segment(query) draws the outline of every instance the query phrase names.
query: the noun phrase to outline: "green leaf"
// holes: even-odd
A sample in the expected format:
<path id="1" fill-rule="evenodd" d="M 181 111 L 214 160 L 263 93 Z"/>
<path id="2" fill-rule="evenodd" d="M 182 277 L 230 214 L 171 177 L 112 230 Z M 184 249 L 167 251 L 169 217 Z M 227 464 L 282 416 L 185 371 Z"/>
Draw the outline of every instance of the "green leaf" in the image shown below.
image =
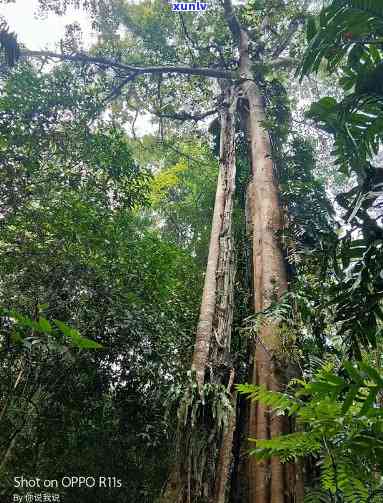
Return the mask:
<path id="1" fill-rule="evenodd" d="M 307 28 L 306 32 L 307 38 L 309 42 L 313 39 L 317 32 L 317 28 L 316 17 L 314 16 L 309 16 L 307 23 Z"/>
<path id="2" fill-rule="evenodd" d="M 374 381 L 377 386 L 381 388 L 383 388 L 383 378 L 375 368 L 365 362 L 360 362 L 358 366 L 362 369 L 361 370 L 365 371 L 372 381 Z"/>
<path id="3" fill-rule="evenodd" d="M 368 415 L 369 410 L 372 408 L 376 400 L 377 394 L 379 392 L 380 388 L 376 386 L 376 387 L 371 388 L 371 390 L 368 395 L 367 399 L 364 402 L 359 414 L 360 414 L 360 416 Z"/>
<path id="4" fill-rule="evenodd" d="M 97 349 L 102 348 L 102 345 L 97 342 L 82 336 L 80 334 L 78 331 L 70 327 L 64 323 L 58 320 L 54 320 L 54 322 L 64 335 L 71 339 L 72 343 L 76 346 L 83 349 Z"/>
<path id="5" fill-rule="evenodd" d="M 342 414 L 346 414 L 349 409 L 352 405 L 359 391 L 360 387 L 357 383 L 350 388 L 350 389 L 346 396 L 342 406 Z"/>
<path id="6" fill-rule="evenodd" d="M 44 318 L 39 318 L 37 325 L 38 326 L 40 331 L 44 333 L 51 333 L 52 329 L 52 327 L 48 320 Z"/>

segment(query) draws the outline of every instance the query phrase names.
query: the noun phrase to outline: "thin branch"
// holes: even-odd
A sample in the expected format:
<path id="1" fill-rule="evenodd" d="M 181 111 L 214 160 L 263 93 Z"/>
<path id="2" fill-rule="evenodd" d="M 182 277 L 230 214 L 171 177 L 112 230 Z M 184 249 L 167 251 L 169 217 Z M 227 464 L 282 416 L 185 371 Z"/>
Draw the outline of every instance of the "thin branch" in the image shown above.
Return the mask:
<path id="1" fill-rule="evenodd" d="M 213 43 L 208 45 L 205 47 L 199 47 L 197 43 L 193 39 L 189 33 L 186 26 L 183 16 L 180 12 L 179 16 L 181 20 L 181 24 L 186 38 L 189 40 L 192 46 L 196 50 L 201 51 L 205 51 L 210 54 L 210 49 L 214 49 L 217 52 L 221 62 L 222 67 L 227 69 L 228 65 L 225 60 L 222 48 L 217 44 Z M 189 46 L 189 50 L 194 64 L 194 56 Z"/>
<path id="2" fill-rule="evenodd" d="M 284 57 L 282 58 L 278 58 L 267 63 L 267 67 L 268 65 L 274 69 L 286 67 L 297 66 L 299 63 L 299 59 L 298 59 L 291 57 Z"/>
<path id="3" fill-rule="evenodd" d="M 184 111 L 179 113 L 165 113 L 157 112 L 152 110 L 149 112 L 159 117 L 166 118 L 168 118 L 176 120 L 185 121 L 189 120 L 197 122 L 204 119 L 209 116 L 216 114 L 218 110 L 217 109 L 213 109 L 201 114 L 191 114 L 189 113 Z"/>
<path id="4" fill-rule="evenodd" d="M 106 97 L 104 101 L 107 102 L 111 101 L 118 97 L 121 93 L 126 84 L 132 81 L 133 81 L 137 74 L 133 74 L 133 76 L 130 76 L 122 80 L 117 86 L 113 88 L 109 95 Z"/>
<path id="5" fill-rule="evenodd" d="M 182 13 L 179 13 L 179 18 L 181 22 L 181 26 L 184 32 L 185 38 L 192 44 L 193 48 L 197 47 L 194 41 L 189 34 L 183 17 Z M 194 66 L 195 63 L 195 60 L 193 52 L 189 44 L 187 46 Z"/>
<path id="6" fill-rule="evenodd" d="M 160 111 L 152 109 L 147 106 L 147 100 L 144 102 L 140 99 L 136 92 L 133 91 L 135 96 L 136 101 L 138 106 L 142 108 L 139 109 L 130 104 L 130 107 L 137 112 L 144 110 L 146 112 L 156 116 L 160 118 L 167 118 L 175 120 L 185 121 L 189 120 L 197 122 L 217 113 L 218 109 L 209 110 L 203 113 L 197 114 L 191 114 L 185 111 L 170 113 L 163 113 Z"/>
<path id="7" fill-rule="evenodd" d="M 235 40 L 239 40 L 242 27 L 241 26 L 234 12 L 231 0 L 223 0 L 223 3 L 225 15 L 226 20 L 230 29 Z"/>
<path id="8" fill-rule="evenodd" d="M 131 124 L 132 135 L 133 135 L 134 140 L 137 140 L 137 138 L 135 130 L 135 124 L 137 120 L 139 113 L 139 112 L 140 111 L 136 110 L 135 116 Z"/>
<path id="9" fill-rule="evenodd" d="M 164 147 L 170 149 L 179 155 L 183 157 L 189 161 L 196 164 L 196 165 L 200 166 L 201 164 L 206 166 L 211 167 L 211 162 L 210 164 L 205 161 L 201 159 L 198 159 L 183 152 L 173 146 L 173 144 L 168 141 L 164 140 L 165 141 L 161 142 Z"/>
<path id="10" fill-rule="evenodd" d="M 275 49 L 272 53 L 272 57 L 275 58 L 279 57 L 282 52 L 284 51 L 291 41 L 298 29 L 305 21 L 305 17 L 302 15 L 296 17 L 291 20 L 287 29 L 287 32 L 283 40 L 279 42 L 279 43 Z"/>

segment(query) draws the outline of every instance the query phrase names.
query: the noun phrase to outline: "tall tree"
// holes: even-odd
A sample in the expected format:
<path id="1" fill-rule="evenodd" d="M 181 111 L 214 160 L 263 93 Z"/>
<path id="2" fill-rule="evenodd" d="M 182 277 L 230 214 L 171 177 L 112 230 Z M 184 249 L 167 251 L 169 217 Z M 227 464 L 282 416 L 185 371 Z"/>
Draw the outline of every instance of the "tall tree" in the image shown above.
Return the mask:
<path id="1" fill-rule="evenodd" d="M 178 449 L 181 453 L 165 494 L 165 501 L 196 501 L 201 498 L 222 503 L 228 489 L 234 401 L 231 391 L 233 376 L 229 355 L 234 291 L 234 256 L 232 232 L 233 199 L 235 174 L 235 134 L 238 97 L 240 93 L 247 118 L 252 174 L 250 215 L 253 234 L 253 269 L 254 311 L 260 312 L 266 309 L 287 290 L 287 275 L 279 235 L 282 223 L 279 191 L 275 177 L 269 133 L 266 126 L 265 105 L 262 87 L 269 72 L 293 63 L 291 56 L 281 57 L 287 51 L 304 19 L 307 2 L 293 2 L 293 7 L 277 1 L 264 2 L 254 16 L 242 7 L 234 8 L 229 0 L 222 3 L 211 3 L 206 15 L 180 14 L 173 18 L 169 6 L 160 1 L 131 5 L 116 1 L 114 8 L 127 32 L 124 44 L 115 44 L 104 29 L 104 40 L 90 54 L 67 52 L 57 53 L 22 50 L 21 57 L 58 59 L 87 67 L 93 75 L 101 75 L 109 86 L 105 99 L 125 101 L 127 110 L 148 109 L 158 117 L 161 137 L 166 133 L 167 121 L 176 119 L 197 120 L 219 112 L 220 118 L 220 165 L 205 281 L 192 365 L 191 382 L 181 399 L 179 407 L 181 434 Z M 247 475 L 249 503 L 279 503 L 302 499 L 301 479 L 291 466 L 287 475 L 279 459 L 275 457 L 270 461 L 250 461 Z M 277 352 L 280 346 L 279 322 L 260 327 L 251 355 L 253 366 L 251 381 L 277 391 L 283 380 L 277 373 Z M 262 404 L 250 406 L 247 432 L 260 440 L 280 435 L 287 426 L 279 415 L 272 415 Z M 198 450 L 195 435 L 202 432 L 205 444 Z M 223 91 L 216 96 L 217 85 L 205 79 L 221 80 Z M 194 435 L 182 437 L 188 430 Z M 180 112 L 181 102 L 186 103 Z"/>

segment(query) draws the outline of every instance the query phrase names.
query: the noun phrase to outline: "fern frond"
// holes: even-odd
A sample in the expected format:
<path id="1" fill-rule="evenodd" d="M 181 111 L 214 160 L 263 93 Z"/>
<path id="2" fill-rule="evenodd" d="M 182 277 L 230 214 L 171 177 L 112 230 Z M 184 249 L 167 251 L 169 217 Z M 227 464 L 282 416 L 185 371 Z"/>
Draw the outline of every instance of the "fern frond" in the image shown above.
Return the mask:
<path id="1" fill-rule="evenodd" d="M 305 495 L 304 499 L 304 503 L 332 503 L 333 499 L 331 495 L 326 491 L 322 489 L 310 489 Z"/>
<path id="2" fill-rule="evenodd" d="M 236 387 L 241 394 L 247 395 L 249 399 L 260 402 L 264 405 L 276 411 L 282 412 L 286 412 L 290 415 L 296 413 L 301 406 L 301 402 L 295 398 L 284 393 L 272 391 L 268 390 L 265 386 L 261 385 L 238 384 Z"/>
<path id="3" fill-rule="evenodd" d="M 322 460 L 321 473 L 321 483 L 324 489 L 329 491 L 332 495 L 336 492 L 337 486 L 337 476 L 332 458 L 328 455 Z"/>
<path id="4" fill-rule="evenodd" d="M 288 462 L 296 460 L 298 458 L 321 451 L 321 444 L 317 437 L 310 432 L 297 432 L 285 435 L 266 440 L 259 440 L 251 439 L 249 440 L 256 443 L 256 448 L 250 451 L 250 455 L 255 455 L 257 459 L 265 459 L 275 456 L 279 457 L 282 462 Z"/>
<path id="5" fill-rule="evenodd" d="M 351 460 L 347 459 L 337 458 L 337 482 L 339 489 L 343 492 L 345 503 L 367 503 L 369 499 L 369 491 L 365 481 L 360 480 L 352 467 Z M 357 471 L 360 475 L 360 470 Z"/>

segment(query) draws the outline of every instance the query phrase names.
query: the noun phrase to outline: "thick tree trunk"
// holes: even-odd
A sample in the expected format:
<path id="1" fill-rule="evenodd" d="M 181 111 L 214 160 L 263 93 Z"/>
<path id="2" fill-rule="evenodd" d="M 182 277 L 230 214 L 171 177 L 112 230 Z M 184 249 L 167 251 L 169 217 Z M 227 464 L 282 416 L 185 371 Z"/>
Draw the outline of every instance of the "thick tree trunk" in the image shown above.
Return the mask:
<path id="1" fill-rule="evenodd" d="M 196 340 L 192 362 L 192 368 L 195 372 L 198 388 L 202 393 L 205 382 L 225 385 L 230 394 L 233 383 L 234 371 L 230 367 L 230 344 L 233 315 L 233 299 L 235 272 L 235 258 L 232 225 L 233 204 L 235 188 L 235 115 L 237 99 L 235 87 L 225 87 L 223 94 L 224 100 L 221 113 L 220 157 L 218 178 L 207 267 L 200 311 L 200 316 L 196 334 Z M 210 503 L 225 503 L 232 453 L 232 442 L 236 421 L 236 395 L 232 395 L 232 411 L 229 415 L 226 427 L 220 434 L 218 455 L 215 461 L 215 481 L 205 481 L 205 494 L 208 493 Z M 182 473 L 186 464 L 185 460 L 179 459 L 171 474 L 161 501 L 165 503 L 188 503 L 194 500 L 196 487 L 188 474 Z M 192 428 L 188 423 L 185 428 Z M 206 450 L 211 446 L 206 445 Z"/>
<path id="2" fill-rule="evenodd" d="M 251 161 L 253 175 L 251 205 L 253 236 L 254 307 L 257 313 L 269 307 L 272 301 L 279 298 L 287 289 L 286 269 L 277 233 L 281 227 L 281 215 L 278 190 L 273 173 L 273 163 L 271 157 L 271 148 L 269 136 L 262 124 L 265 119 L 263 100 L 252 74 L 249 53 L 249 40 L 247 32 L 237 25 L 239 31 L 240 69 L 243 91 L 248 100 L 249 108 L 249 137 L 251 149 Z M 302 488 L 295 490 L 297 479 L 288 481 L 287 468 L 283 466 L 278 458 L 273 458 L 269 461 L 257 461 L 253 458 L 249 459 L 248 473 L 249 503 L 285 503 L 289 501 L 301 501 Z M 254 363 L 252 375 L 252 383 L 264 386 L 272 390 L 280 390 L 280 384 L 273 357 L 274 352 L 279 348 L 279 336 L 278 323 L 261 326 L 254 349 Z M 266 439 L 282 435 L 286 430 L 284 417 L 274 415 L 261 403 L 251 403 L 248 433 L 250 438 Z"/>

